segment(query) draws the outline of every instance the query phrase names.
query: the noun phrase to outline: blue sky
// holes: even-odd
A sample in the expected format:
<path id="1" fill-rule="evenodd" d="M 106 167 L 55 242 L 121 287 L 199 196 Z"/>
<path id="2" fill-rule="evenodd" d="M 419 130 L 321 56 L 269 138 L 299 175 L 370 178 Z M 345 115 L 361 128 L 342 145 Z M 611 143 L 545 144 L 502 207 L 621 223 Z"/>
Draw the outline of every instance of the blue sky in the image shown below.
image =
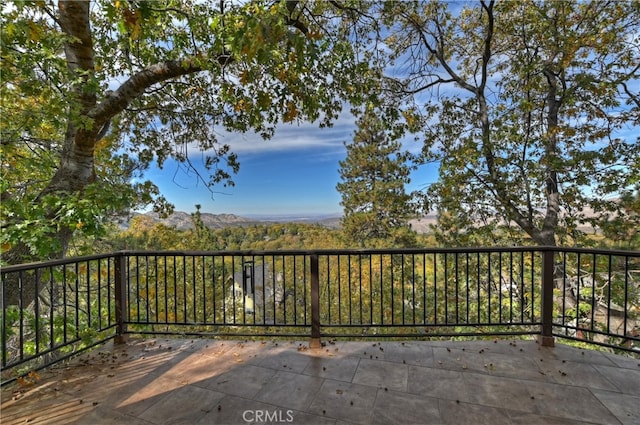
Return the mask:
<path id="1" fill-rule="evenodd" d="M 226 188 L 221 185 L 214 187 L 213 194 L 198 180 L 194 173 L 190 173 L 174 162 L 168 161 L 162 170 L 152 169 L 145 176 L 159 186 L 161 193 L 180 211 L 193 212 L 196 204 L 202 205 L 202 211 L 217 214 L 228 213 L 243 216 L 270 215 L 289 215 L 300 216 L 342 213 L 341 196 L 335 187 L 339 180 L 339 161 L 346 157 L 346 150 L 342 142 L 351 141 L 356 127 L 354 118 L 349 114 L 343 114 L 335 123 L 333 127 L 320 129 L 316 123 L 308 123 L 279 126 L 272 140 L 265 141 L 253 133 L 241 134 L 222 134 L 219 141 L 229 144 L 238 157 L 241 169 L 234 177 L 235 186 Z M 438 170 L 432 166 L 424 166 L 413 174 L 411 184 L 406 190 L 414 190 L 436 180 Z M 189 154 L 194 165 L 202 164 L 200 152 L 194 151 Z M 415 151 L 421 148 L 416 141 L 406 147 Z M 206 172 L 202 166 L 200 172 Z"/>

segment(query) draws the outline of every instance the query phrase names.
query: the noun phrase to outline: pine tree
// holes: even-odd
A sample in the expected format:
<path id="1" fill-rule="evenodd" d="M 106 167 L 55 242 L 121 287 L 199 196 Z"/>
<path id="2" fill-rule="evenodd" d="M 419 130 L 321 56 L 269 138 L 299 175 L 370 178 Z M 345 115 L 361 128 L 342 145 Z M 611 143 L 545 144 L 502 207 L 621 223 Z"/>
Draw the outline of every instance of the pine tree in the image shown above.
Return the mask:
<path id="1" fill-rule="evenodd" d="M 348 244 L 365 247 L 403 247 L 415 245 L 415 235 L 408 226 L 408 220 L 412 216 L 411 197 L 405 190 L 405 185 L 410 182 L 411 156 L 409 152 L 401 152 L 401 145 L 396 134 L 385 127 L 385 123 L 378 118 L 373 111 L 367 111 L 357 122 L 358 128 L 351 143 L 345 143 L 347 154 L 346 160 L 339 162 L 341 182 L 337 184 L 337 190 L 341 193 L 344 212 L 342 227 Z"/>

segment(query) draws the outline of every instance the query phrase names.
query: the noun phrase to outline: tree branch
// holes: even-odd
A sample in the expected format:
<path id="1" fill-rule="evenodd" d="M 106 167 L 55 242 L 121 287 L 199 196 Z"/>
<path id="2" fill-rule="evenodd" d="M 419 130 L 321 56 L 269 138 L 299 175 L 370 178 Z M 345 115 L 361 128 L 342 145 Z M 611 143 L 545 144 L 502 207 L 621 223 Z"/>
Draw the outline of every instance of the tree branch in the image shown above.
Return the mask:
<path id="1" fill-rule="evenodd" d="M 413 16 L 408 16 L 408 20 L 417 32 L 422 44 L 437 60 L 451 78 L 456 83 L 466 90 L 477 94 L 477 88 L 469 84 L 459 76 L 446 60 L 444 56 L 444 52 L 440 51 L 430 44 L 426 37 L 421 25 Z M 441 36 L 442 31 L 438 24 L 439 31 Z"/>
<path id="2" fill-rule="evenodd" d="M 494 5 L 494 0 L 491 0 L 488 5 L 483 1 L 481 1 L 481 5 L 487 14 L 488 23 L 487 26 L 487 33 L 485 37 L 483 54 L 482 59 L 482 66 L 481 83 L 478 90 L 483 92 L 486 86 L 488 78 L 488 67 L 491 57 L 491 45 L 493 37 L 494 23 L 493 9 Z"/>
<path id="3" fill-rule="evenodd" d="M 134 99 L 143 94 L 145 90 L 158 83 L 174 78 L 195 73 L 202 71 L 202 67 L 193 63 L 190 59 L 181 61 L 173 60 L 152 65 L 133 75 L 117 89 L 109 94 L 105 99 L 91 110 L 88 115 L 98 123 L 102 123 L 107 121 L 114 116 L 125 109 Z"/>
<path id="4" fill-rule="evenodd" d="M 640 107 L 640 99 L 637 94 L 632 93 L 625 82 L 621 82 L 621 86 L 622 86 L 625 92 L 629 97 L 629 100 L 634 103 L 639 109 Z"/>
<path id="5" fill-rule="evenodd" d="M 295 18 L 292 16 L 295 9 L 300 2 L 298 1 L 290 0 L 286 2 L 286 6 L 289 13 L 289 15 L 286 22 L 287 24 L 296 28 L 306 35 L 308 34 L 308 29 L 306 25 L 300 21 L 299 17 Z"/>
<path id="6" fill-rule="evenodd" d="M 66 41 L 64 48 L 68 69 L 79 77 L 84 81 L 88 80 L 95 70 L 93 41 L 92 36 L 89 15 L 90 6 L 89 2 L 81 1 L 60 1 L 59 6 L 60 17 L 59 22 L 64 33 L 72 37 L 72 41 Z M 96 101 L 95 93 L 83 89 L 83 84 L 78 84 L 75 89 L 76 94 L 81 103 L 84 110 L 83 112 L 88 110 L 94 106 Z"/>

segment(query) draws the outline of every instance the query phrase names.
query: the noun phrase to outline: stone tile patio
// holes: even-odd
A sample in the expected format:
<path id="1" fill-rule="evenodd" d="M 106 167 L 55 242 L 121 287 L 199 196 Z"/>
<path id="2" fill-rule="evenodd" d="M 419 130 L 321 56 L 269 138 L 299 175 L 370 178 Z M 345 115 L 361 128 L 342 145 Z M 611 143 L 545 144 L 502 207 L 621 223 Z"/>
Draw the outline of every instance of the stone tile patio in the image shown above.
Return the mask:
<path id="1" fill-rule="evenodd" d="M 134 339 L 125 345 L 106 345 L 71 361 L 42 371 L 33 386 L 12 384 L 2 389 L 1 424 L 244 424 L 248 423 L 355 424 L 640 424 L 640 359 L 558 345 L 553 348 L 539 347 L 535 341 L 507 340 L 467 341 L 341 342 L 329 343 L 321 349 L 309 349 L 307 342 L 161 339 Z"/>

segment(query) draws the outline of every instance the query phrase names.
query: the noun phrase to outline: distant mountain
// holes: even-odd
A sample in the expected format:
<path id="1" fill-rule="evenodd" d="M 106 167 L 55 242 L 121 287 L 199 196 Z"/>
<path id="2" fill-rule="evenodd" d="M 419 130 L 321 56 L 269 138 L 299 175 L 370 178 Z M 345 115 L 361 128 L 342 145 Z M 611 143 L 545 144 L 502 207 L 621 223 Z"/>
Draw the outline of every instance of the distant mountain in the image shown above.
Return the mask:
<path id="1" fill-rule="evenodd" d="M 331 229 L 340 229 L 342 216 L 335 214 L 301 215 L 253 215 L 246 217 L 239 216 L 232 214 L 223 214 L 201 213 L 201 217 L 204 224 L 208 227 L 214 229 L 239 226 L 266 225 L 280 223 L 299 223 L 318 224 Z M 179 230 L 187 230 L 193 228 L 193 224 L 191 214 L 181 211 L 177 211 L 166 218 L 161 218 L 158 213 L 152 212 L 142 213 L 135 213 L 128 219 L 121 220 L 120 223 L 123 228 L 127 228 L 131 219 L 136 216 L 141 215 L 147 216 L 157 223 L 161 223 L 169 227 L 175 228 Z M 411 228 L 418 233 L 426 233 L 430 231 L 430 225 L 435 224 L 437 219 L 435 215 L 430 215 L 410 220 Z"/>
<path id="2" fill-rule="evenodd" d="M 433 214 L 430 214 L 423 217 L 418 218 L 410 220 L 409 222 L 411 229 L 420 234 L 431 233 L 431 225 L 435 225 L 437 222 L 437 215 Z"/>
<path id="3" fill-rule="evenodd" d="M 308 214 L 304 215 L 296 214 L 283 214 L 279 215 L 250 215 L 247 217 L 254 219 L 262 221 L 260 222 L 277 223 L 298 223 L 319 224 L 328 228 L 335 229 L 340 228 L 340 223 L 342 216 L 341 214 Z"/>
<path id="4" fill-rule="evenodd" d="M 279 215 L 257 214 L 244 217 L 233 214 L 215 214 L 202 212 L 201 215 L 203 223 L 209 228 L 216 229 L 238 226 L 266 225 L 280 223 L 297 223 L 318 224 L 330 229 L 340 229 L 342 216 L 338 214 L 315 214 L 303 215 L 283 214 Z M 131 216 L 118 219 L 118 225 L 124 229 L 128 228 L 130 220 L 135 216 L 144 215 L 150 218 L 155 222 L 181 230 L 193 229 L 191 214 L 181 211 L 177 211 L 167 218 L 161 218 L 157 213 L 151 212 L 141 214 L 136 212 Z M 414 231 L 420 234 L 431 233 L 431 225 L 437 224 L 437 215 L 432 212 L 427 215 L 409 220 L 409 224 Z M 589 208 L 585 208 L 584 213 L 585 217 L 592 217 L 596 214 Z M 588 225 L 583 225 L 579 229 L 586 232 L 593 232 L 593 228 Z"/>
<path id="5" fill-rule="evenodd" d="M 340 227 L 340 217 L 333 215 L 303 216 L 297 215 L 258 215 L 247 217 L 243 217 L 232 214 L 221 214 L 201 213 L 201 218 L 205 226 L 215 229 L 238 226 L 245 226 L 260 225 L 291 222 L 289 223 L 316 223 L 332 229 L 336 229 Z M 175 228 L 179 230 L 185 230 L 193 228 L 193 224 L 191 214 L 181 211 L 177 211 L 166 218 L 161 218 L 158 213 L 152 212 L 148 212 L 143 214 L 135 213 L 127 220 L 123 220 L 122 226 L 126 228 L 130 219 L 136 216 L 141 215 L 147 216 L 157 223 L 161 223 L 169 227 Z"/>
<path id="6" fill-rule="evenodd" d="M 233 226 L 248 226 L 261 223 L 260 221 L 237 216 L 233 214 L 221 214 L 201 213 L 201 218 L 206 227 L 215 229 Z M 154 222 L 163 224 L 169 227 L 173 227 L 179 230 L 185 230 L 193 228 L 192 214 L 181 211 L 177 211 L 166 218 L 161 218 L 158 213 L 153 212 L 149 212 L 142 214 L 134 214 L 132 218 L 138 215 L 143 215 L 151 218 Z"/>

